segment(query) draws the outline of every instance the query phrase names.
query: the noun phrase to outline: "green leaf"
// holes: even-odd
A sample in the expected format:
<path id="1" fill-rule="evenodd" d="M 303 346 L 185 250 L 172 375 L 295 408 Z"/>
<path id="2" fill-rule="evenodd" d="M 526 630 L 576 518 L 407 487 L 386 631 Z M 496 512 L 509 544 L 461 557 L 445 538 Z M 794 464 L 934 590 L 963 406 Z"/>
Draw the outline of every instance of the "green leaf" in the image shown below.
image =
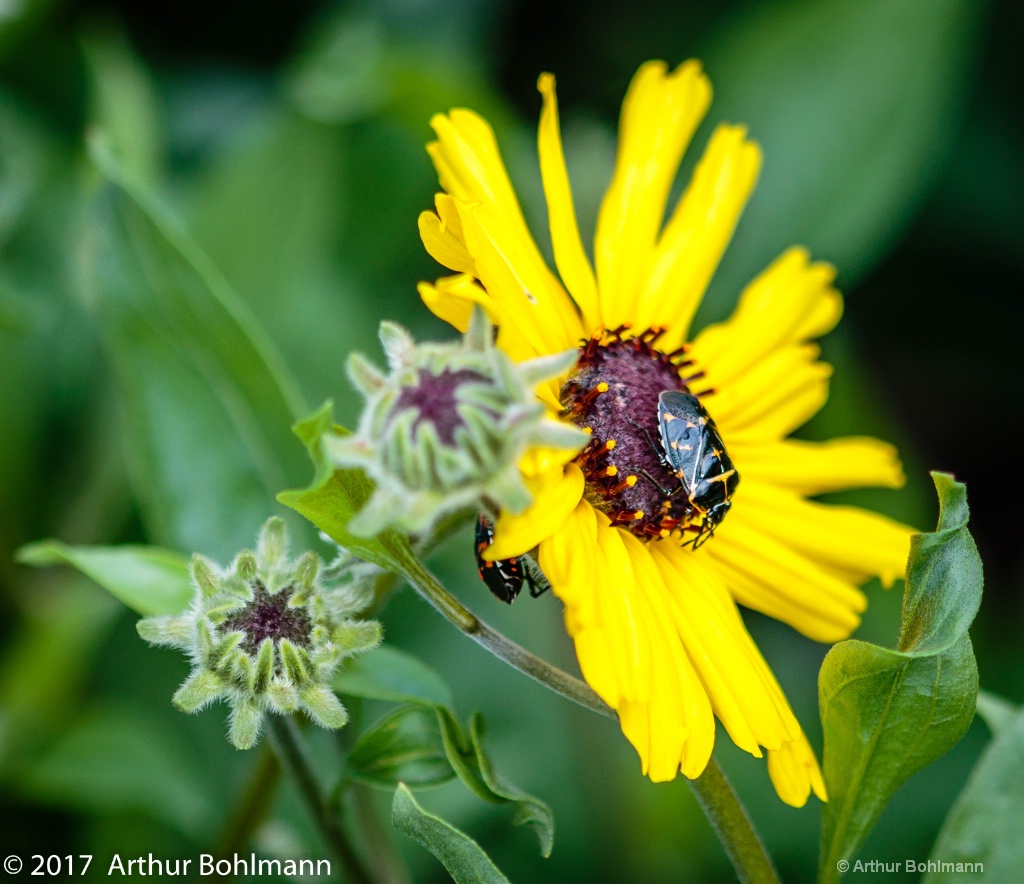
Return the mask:
<path id="1" fill-rule="evenodd" d="M 421 788 L 445 783 L 455 776 L 447 759 L 436 714 L 425 706 L 408 705 L 395 710 L 363 734 L 349 754 L 346 773 L 353 779 L 372 785 L 393 788 L 401 781 Z"/>
<path id="2" fill-rule="evenodd" d="M 359 250 L 345 253 L 360 256 L 355 268 L 337 254 L 344 218 L 354 210 L 346 182 L 347 170 L 358 169 L 360 181 L 366 166 L 350 155 L 349 129 L 340 130 L 311 121 L 277 102 L 251 109 L 197 179 L 189 219 L 191 232 L 267 329 L 273 329 L 275 342 L 307 392 L 318 399 L 333 395 L 339 413 L 357 413 L 363 399 L 347 384 L 339 381 L 339 354 L 375 346 L 381 306 L 352 276 L 365 265 Z M 373 236 L 383 235 L 374 225 Z"/>
<path id="3" fill-rule="evenodd" d="M 331 123 L 347 123 L 380 110 L 388 101 L 392 87 L 388 73 L 383 68 L 385 42 L 383 29 L 377 21 L 345 11 L 322 22 L 313 32 L 313 38 L 309 46 L 299 53 L 286 80 L 287 91 L 298 107 L 313 119 Z"/>
<path id="4" fill-rule="evenodd" d="M 932 851 L 930 859 L 940 864 L 940 871 L 927 874 L 925 882 L 964 881 L 963 871 L 982 871 L 978 869 L 956 869 L 958 863 L 981 863 L 986 881 L 1020 881 L 1024 876 L 1024 842 L 1020 837 L 1020 826 L 1024 812 L 1024 713 L 1019 711 L 1005 722 L 975 768 L 947 818 Z"/>
<path id="5" fill-rule="evenodd" d="M 48 742 L 51 733 L 64 733 L 69 718 L 87 698 L 86 683 L 97 655 L 105 648 L 114 622 L 123 609 L 110 595 L 98 591 L 84 578 L 77 576 L 43 593 L 26 592 L 25 599 L 32 598 L 25 619 L 7 641 L 0 662 L 0 773 L 6 774 L 9 767 L 16 767 L 25 751 L 34 756 L 40 745 Z M 36 588 L 30 584 L 22 588 L 30 590 Z"/>
<path id="6" fill-rule="evenodd" d="M 898 650 L 890 650 L 859 641 L 840 642 L 827 654 L 819 676 L 819 699 L 825 739 L 823 765 L 829 800 L 823 811 L 819 876 L 822 881 L 837 880 L 836 862 L 850 859 L 863 842 L 894 792 L 907 778 L 945 753 L 962 737 L 973 719 L 977 692 L 977 669 L 967 630 L 981 602 L 981 563 L 967 528 L 966 487 L 944 474 L 932 473 L 940 501 L 940 520 L 935 533 L 915 536 L 912 541 Z"/>
<path id="7" fill-rule="evenodd" d="M 349 658 L 334 676 L 333 687 L 338 693 L 371 699 L 403 703 L 410 702 L 428 706 L 453 707 L 454 701 L 451 690 L 440 675 L 416 657 L 384 643 L 369 652 Z"/>
<path id="8" fill-rule="evenodd" d="M 127 453 L 137 495 L 150 535 L 164 545 L 226 558 L 248 544 L 266 518 L 273 494 L 299 479 L 302 459 L 287 426 L 305 410 L 297 388 L 262 329 L 202 252 L 173 224 L 147 194 L 128 182 L 103 144 L 92 142 L 93 160 L 109 181 L 98 196 L 94 222 L 87 231 L 92 303 L 119 380 L 126 421 Z"/>
<path id="9" fill-rule="evenodd" d="M 92 124 L 102 130 L 113 148 L 123 169 L 136 181 L 150 185 L 158 183 L 163 162 L 161 146 L 163 142 L 156 90 L 149 73 L 135 54 L 123 28 L 110 20 L 100 25 L 87 29 L 80 40 L 91 83 L 90 97 Z"/>
<path id="10" fill-rule="evenodd" d="M 494 769 L 482 746 L 482 739 L 484 735 L 484 719 L 480 713 L 474 713 L 470 721 L 470 735 L 480 775 L 493 794 L 514 804 L 513 825 L 531 825 L 537 832 L 541 846 L 541 854 L 545 857 L 550 856 L 553 847 L 554 829 L 554 818 L 551 809 L 543 802 L 525 793 L 502 778 Z"/>
<path id="11" fill-rule="evenodd" d="M 994 736 L 998 736 L 1006 725 L 1010 723 L 1021 710 L 1019 706 L 997 695 L 982 690 L 978 692 L 977 703 L 977 712 L 985 722 Z"/>
<path id="12" fill-rule="evenodd" d="M 189 572 L 187 558 L 176 552 L 157 547 L 139 546 L 104 547 L 100 546 L 70 546 L 55 540 L 45 540 L 22 547 L 16 554 L 17 561 L 23 564 L 45 567 L 63 564 L 78 569 L 130 608 L 144 616 L 180 614 L 188 607 L 194 593 Z"/>
<path id="13" fill-rule="evenodd" d="M 405 575 L 415 572 L 419 566 L 406 536 L 390 528 L 371 538 L 364 538 L 351 534 L 347 528 L 351 518 L 365 506 L 373 492 L 373 484 L 363 471 L 356 469 L 335 469 L 325 454 L 322 439 L 325 433 L 333 433 L 340 436 L 347 435 L 347 431 L 333 423 L 333 406 L 329 400 L 308 417 L 294 425 L 293 429 L 305 445 L 315 468 L 313 483 L 305 489 L 281 492 L 277 499 L 301 514 L 338 544 L 380 567 Z"/>
<path id="14" fill-rule="evenodd" d="M 479 845 L 471 838 L 449 823 L 426 811 L 418 804 L 409 789 L 402 783 L 396 790 L 392 806 L 392 820 L 396 830 L 413 838 L 429 851 L 443 864 L 457 884 L 508 884 L 508 880 L 498 869 Z"/>
<path id="15" fill-rule="evenodd" d="M 791 243 L 807 245 L 815 256 L 837 264 L 845 286 L 868 270 L 889 250 L 914 214 L 954 141 L 964 106 L 983 4 L 974 0 L 795 0 L 786 3 L 752 4 L 738 18 L 728 20 L 702 55 L 716 91 L 711 118 L 747 125 L 753 138 L 763 146 L 765 158 L 761 179 L 713 288 L 721 304 L 731 303 L 737 291 Z"/>
<path id="16" fill-rule="evenodd" d="M 539 838 L 541 854 L 548 858 L 553 847 L 554 819 L 550 808 L 543 802 L 525 793 L 503 780 L 495 771 L 482 746 L 484 723 L 481 714 L 475 713 L 471 718 L 468 738 L 450 709 L 437 708 L 438 720 L 448 760 L 463 783 L 481 799 L 494 803 L 510 803 L 514 806 L 513 825 L 533 825 Z"/>
<path id="17" fill-rule="evenodd" d="M 549 856 L 553 845 L 554 821 L 552 812 L 546 804 L 505 781 L 495 770 L 482 745 L 484 729 L 483 717 L 478 714 L 472 715 L 468 736 L 455 714 L 450 690 L 440 675 L 413 656 L 387 646 L 381 646 L 348 662 L 333 679 L 333 686 L 338 693 L 380 700 L 417 704 L 429 708 L 436 717 L 436 724 L 430 733 L 438 735 L 440 746 L 449 767 L 469 789 L 481 799 L 492 803 L 513 805 L 513 825 L 532 825 L 537 830 L 542 855 Z M 374 745 L 383 746 L 382 736 Z"/>
<path id="18" fill-rule="evenodd" d="M 920 655 L 934 654 L 949 646 L 956 637 L 966 634 L 980 607 L 983 577 L 981 560 L 968 529 L 969 513 L 966 496 L 966 486 L 943 474 L 933 474 L 940 500 L 939 525 L 935 533 L 916 535 L 912 538 L 903 603 L 903 616 L 898 648 L 902 652 Z"/>
<path id="19" fill-rule="evenodd" d="M 92 710 L 87 716 L 67 727 L 60 740 L 27 771 L 19 785 L 35 800 L 92 813 L 142 813 L 166 822 L 196 839 L 208 838 L 216 822 L 216 812 L 205 791 L 202 775 L 192 767 L 191 756 L 174 739 L 168 730 L 149 723 L 129 706 L 109 705 Z"/>

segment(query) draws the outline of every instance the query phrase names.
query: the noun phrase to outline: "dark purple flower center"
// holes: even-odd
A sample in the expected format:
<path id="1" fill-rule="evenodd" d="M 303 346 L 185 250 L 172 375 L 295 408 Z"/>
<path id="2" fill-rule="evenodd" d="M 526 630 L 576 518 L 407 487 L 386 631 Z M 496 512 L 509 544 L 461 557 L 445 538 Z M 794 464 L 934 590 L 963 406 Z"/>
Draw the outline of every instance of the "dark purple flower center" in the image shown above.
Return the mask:
<path id="1" fill-rule="evenodd" d="M 439 439 L 444 445 L 451 446 L 455 444 L 455 431 L 465 423 L 459 411 L 458 389 L 461 385 L 473 383 L 488 383 L 488 379 L 479 373 L 469 369 L 452 370 L 445 368 L 438 374 L 420 371 L 416 385 L 404 387 L 396 403 L 394 413 L 398 414 L 410 408 L 418 408 L 419 414 L 413 426 L 414 437 L 423 422 L 429 422 L 434 425 Z"/>
<path id="2" fill-rule="evenodd" d="M 664 330 L 651 329 L 632 337 L 624 337 L 625 328 L 597 334 L 581 348 L 576 370 L 560 391 L 565 416 L 591 432 L 591 440 L 576 459 L 586 478 L 585 496 L 592 505 L 611 516 L 612 521 L 646 540 L 661 538 L 690 526 L 694 511 L 685 494 L 672 494 L 681 483 L 663 464 L 658 419 L 658 396 L 665 390 L 692 392 L 687 385 L 703 376 L 692 369 L 684 347 L 668 354 L 653 346 Z"/>
<path id="3" fill-rule="evenodd" d="M 224 623 L 223 631 L 241 631 L 246 634 L 241 646 L 249 653 L 255 654 L 263 640 L 269 638 L 276 643 L 285 638 L 299 646 L 308 647 L 310 640 L 310 621 L 305 609 L 287 606 L 294 589 L 287 587 L 274 594 L 270 594 L 262 582 L 258 580 L 253 583 L 254 597 L 240 611 Z"/>

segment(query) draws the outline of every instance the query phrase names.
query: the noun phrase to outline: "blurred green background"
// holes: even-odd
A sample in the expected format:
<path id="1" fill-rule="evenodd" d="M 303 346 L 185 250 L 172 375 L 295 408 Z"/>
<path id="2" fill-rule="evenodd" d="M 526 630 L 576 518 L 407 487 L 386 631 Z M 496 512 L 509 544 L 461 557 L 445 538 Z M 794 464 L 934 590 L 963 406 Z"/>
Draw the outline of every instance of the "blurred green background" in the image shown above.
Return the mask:
<path id="1" fill-rule="evenodd" d="M 72 543 L 149 542 L 228 559 L 278 507 L 275 492 L 308 481 L 308 461 L 287 425 L 306 408 L 333 397 L 342 423 L 352 424 L 359 407 L 342 367 L 354 347 L 378 359 L 377 322 L 396 318 L 419 336 L 450 336 L 417 301 L 414 283 L 443 274 L 419 246 L 415 216 L 431 205 L 436 182 L 425 152 L 430 114 L 459 104 L 480 110 L 494 124 L 529 218 L 543 243 L 545 215 L 536 166 L 537 73 L 557 74 L 570 173 L 584 230 L 590 230 L 612 164 L 617 108 L 634 69 L 646 58 L 703 58 L 717 94 L 698 149 L 717 120 L 745 122 L 765 149 L 764 175 L 698 320 L 724 316 L 744 282 L 791 242 L 837 264 L 847 316 L 823 347 L 837 369 L 830 405 L 801 432 L 809 438 L 872 432 L 899 444 L 910 477 L 906 490 L 844 495 L 929 529 L 937 515 L 927 469 L 950 470 L 969 485 L 973 531 L 987 568 L 985 600 L 972 632 L 984 688 L 1024 700 L 1018 454 L 1024 318 L 1024 8 L 1011 0 L 827 0 L 543 3 L 538 0 L 372 0 L 359 4 L 190 0 L 150 7 L 123 0 L 25 0 L 0 4 L 0 854 L 94 853 L 104 869 L 110 854 L 196 857 L 226 844 L 261 753 L 236 753 L 224 739 L 224 706 L 187 718 L 169 705 L 187 661 L 138 640 L 131 615 L 83 577 L 15 565 L 16 548 L 50 535 Z M 508 809 L 483 804 L 456 782 L 420 798 L 478 839 L 513 881 L 729 881 L 730 867 L 684 782 L 651 785 L 617 728 L 537 687 L 467 641 L 406 590 L 381 612 L 388 640 L 432 663 L 453 685 L 461 711 L 484 710 L 492 753 L 510 779 L 551 804 L 558 824 L 553 857 L 540 859 L 532 833 L 510 827 Z M 903 787 L 860 854 L 865 860 L 925 860 L 940 823 L 989 737 L 978 722 L 954 751 Z M 468 532 L 441 549 L 431 564 L 449 587 L 500 630 L 561 666 L 576 667 L 554 597 L 501 607 L 476 580 Z M 787 881 L 813 880 L 819 808 L 790 809 L 774 798 L 764 767 L 719 739 L 718 751 Z M 760 616 L 748 623 L 819 749 L 815 677 L 825 649 Z M 281 789 L 249 847 L 320 856 L 294 796 Z M 107 185 L 84 146 L 96 134 L 144 192 L 153 194 L 170 220 L 154 225 Z M 896 639 L 900 594 L 875 587 L 861 636 L 891 646 Z M 411 840 L 393 837 L 418 882 L 447 880 L 439 864 Z M 251 361 L 267 356 L 295 381 L 283 397 L 264 389 Z M 366 723 L 382 712 L 370 704 L 354 711 Z"/>

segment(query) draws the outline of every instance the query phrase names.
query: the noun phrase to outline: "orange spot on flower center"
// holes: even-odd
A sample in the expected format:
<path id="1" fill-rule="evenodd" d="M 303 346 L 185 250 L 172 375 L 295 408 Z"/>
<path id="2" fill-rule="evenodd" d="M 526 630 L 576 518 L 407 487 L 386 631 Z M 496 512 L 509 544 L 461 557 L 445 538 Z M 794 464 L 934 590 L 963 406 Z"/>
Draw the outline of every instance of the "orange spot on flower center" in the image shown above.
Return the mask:
<path id="1" fill-rule="evenodd" d="M 680 489 L 680 480 L 663 464 L 658 421 L 658 396 L 665 390 L 691 392 L 686 382 L 700 378 L 687 357 L 685 347 L 667 353 L 655 346 L 664 329 L 649 329 L 631 337 L 625 326 L 610 331 L 600 330 L 581 346 L 577 367 L 561 390 L 562 414 L 589 433 L 591 440 L 576 459 L 586 478 L 585 495 L 590 503 L 610 516 L 613 522 L 645 540 L 656 540 L 685 529 L 699 516 Z"/>

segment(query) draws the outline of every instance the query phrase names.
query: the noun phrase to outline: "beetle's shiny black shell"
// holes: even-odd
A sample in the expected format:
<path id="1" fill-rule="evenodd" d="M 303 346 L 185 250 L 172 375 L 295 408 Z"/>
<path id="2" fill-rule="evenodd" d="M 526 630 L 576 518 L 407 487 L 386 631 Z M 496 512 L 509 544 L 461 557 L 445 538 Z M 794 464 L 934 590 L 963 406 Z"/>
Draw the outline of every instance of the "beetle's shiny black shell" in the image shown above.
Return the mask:
<path id="1" fill-rule="evenodd" d="M 516 599 L 523 587 L 524 581 L 524 566 L 519 557 L 494 561 L 488 561 L 483 558 L 483 552 L 493 543 L 494 535 L 493 523 L 485 516 L 480 514 L 476 525 L 475 542 L 476 561 L 480 578 L 496 598 L 511 605 Z"/>
<path id="2" fill-rule="evenodd" d="M 731 498 L 740 480 L 713 419 L 695 396 L 679 391 L 664 391 L 659 396 L 658 413 L 660 437 L 667 464 L 680 481 L 689 501 L 704 517 L 702 531 L 712 531 L 724 518 L 731 506 Z"/>

